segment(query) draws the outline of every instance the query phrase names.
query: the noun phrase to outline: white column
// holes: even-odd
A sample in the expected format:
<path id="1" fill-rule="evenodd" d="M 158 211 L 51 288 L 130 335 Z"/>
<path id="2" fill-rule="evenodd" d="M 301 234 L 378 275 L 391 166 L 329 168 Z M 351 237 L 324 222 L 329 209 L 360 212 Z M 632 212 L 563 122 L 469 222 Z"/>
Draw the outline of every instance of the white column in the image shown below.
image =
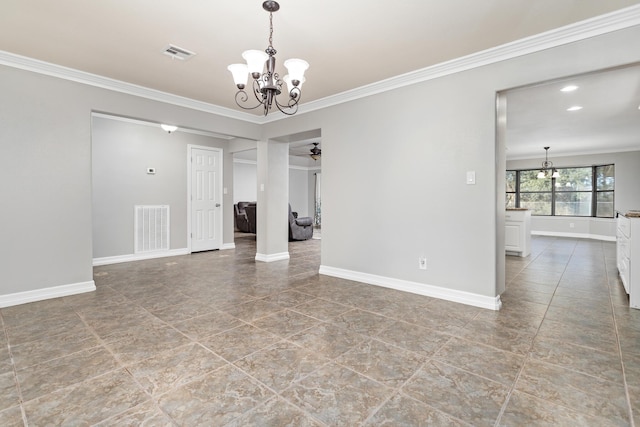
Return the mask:
<path id="1" fill-rule="evenodd" d="M 256 225 L 257 251 L 255 258 L 258 261 L 268 262 L 289 259 L 288 246 L 288 219 L 289 169 L 288 144 L 274 141 L 258 141 L 257 148 L 257 221 Z"/>

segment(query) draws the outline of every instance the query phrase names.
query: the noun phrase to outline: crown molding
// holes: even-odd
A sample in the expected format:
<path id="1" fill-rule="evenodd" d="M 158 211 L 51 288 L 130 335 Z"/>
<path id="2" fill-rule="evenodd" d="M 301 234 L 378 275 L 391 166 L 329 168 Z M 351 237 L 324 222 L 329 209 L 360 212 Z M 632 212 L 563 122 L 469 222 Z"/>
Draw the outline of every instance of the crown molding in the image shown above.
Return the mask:
<path id="1" fill-rule="evenodd" d="M 140 125 L 150 127 L 158 127 L 162 124 L 158 122 L 153 122 L 116 115 L 108 113 L 103 113 L 94 111 L 90 114 L 95 117 Z M 227 140 L 235 139 L 235 137 L 229 135 L 212 132 L 204 131 L 182 127 L 178 127 L 174 132 L 180 132 L 193 134 Z"/>
<path id="2" fill-rule="evenodd" d="M 0 50 L 0 64 L 58 78 L 139 97 L 218 115 L 257 124 L 263 122 L 260 117 L 208 103 L 172 94 L 141 86 L 70 68 L 34 59 Z"/>
<path id="3" fill-rule="evenodd" d="M 303 114 L 388 91 L 525 55 L 638 25 L 640 25 L 640 5 L 635 5 L 609 13 L 492 48 L 397 76 L 300 105 L 297 115 Z M 0 50 L 0 64 L 89 85 L 209 113 L 257 124 L 263 124 L 284 119 L 290 117 L 276 114 L 267 117 L 254 115 L 140 86 L 14 54 Z"/>
<path id="4" fill-rule="evenodd" d="M 291 170 L 314 171 L 321 171 L 321 167 L 319 166 L 307 166 L 289 165 L 289 169 Z M 251 160 L 235 158 L 234 157 L 233 162 L 234 164 L 238 164 L 257 165 L 257 161 L 255 160 Z"/>
<path id="5" fill-rule="evenodd" d="M 640 25 L 640 4 L 616 11 L 545 32 L 482 51 L 397 76 L 300 105 L 298 115 L 322 109 L 388 91 L 480 67 L 556 47 L 638 25 Z M 287 118 L 273 116 L 262 122 L 271 122 Z"/>

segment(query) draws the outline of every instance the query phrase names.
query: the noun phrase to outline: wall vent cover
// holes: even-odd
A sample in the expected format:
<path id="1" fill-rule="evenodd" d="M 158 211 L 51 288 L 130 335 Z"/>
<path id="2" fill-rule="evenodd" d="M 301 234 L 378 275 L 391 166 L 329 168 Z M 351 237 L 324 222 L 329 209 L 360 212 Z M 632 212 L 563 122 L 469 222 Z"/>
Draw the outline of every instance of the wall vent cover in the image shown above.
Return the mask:
<path id="1" fill-rule="evenodd" d="M 197 54 L 196 53 L 176 46 L 170 44 L 164 49 L 163 53 L 175 59 L 186 60 Z"/>
<path id="2" fill-rule="evenodd" d="M 162 251 L 168 251 L 170 247 L 170 209 L 169 205 L 135 205 L 134 236 L 134 253 L 138 253 Z"/>

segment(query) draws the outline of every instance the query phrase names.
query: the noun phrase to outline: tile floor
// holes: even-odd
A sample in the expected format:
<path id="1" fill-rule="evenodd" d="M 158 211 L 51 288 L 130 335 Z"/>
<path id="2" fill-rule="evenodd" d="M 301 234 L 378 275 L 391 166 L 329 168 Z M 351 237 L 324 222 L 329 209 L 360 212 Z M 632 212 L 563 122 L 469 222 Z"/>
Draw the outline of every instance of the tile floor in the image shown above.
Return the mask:
<path id="1" fill-rule="evenodd" d="M 3 332 L 0 339 L 0 426 L 44 425 L 155 426 L 416 426 L 629 425 L 640 424 L 640 310 L 630 310 L 615 272 L 615 243 L 559 238 L 533 238 L 533 254 L 528 258 L 507 257 L 507 291 L 503 294 L 504 308 L 496 312 L 318 275 L 320 239 L 290 244 L 290 262 L 254 263 L 255 239 L 238 236 L 236 249 L 94 268 L 97 292 L 1 309 Z"/>

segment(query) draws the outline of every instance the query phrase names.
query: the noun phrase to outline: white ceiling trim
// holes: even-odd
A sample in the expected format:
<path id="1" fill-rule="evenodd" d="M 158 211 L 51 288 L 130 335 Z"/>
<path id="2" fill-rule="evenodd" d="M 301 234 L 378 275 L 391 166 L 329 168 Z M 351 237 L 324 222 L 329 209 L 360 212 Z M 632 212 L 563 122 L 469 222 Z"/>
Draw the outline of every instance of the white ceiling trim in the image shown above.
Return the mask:
<path id="1" fill-rule="evenodd" d="M 106 113 L 96 112 L 95 111 L 91 113 L 92 117 L 97 117 L 105 119 L 120 121 L 144 126 L 160 128 L 161 123 L 157 122 L 153 122 L 121 116 Z M 216 138 L 227 140 L 235 139 L 235 137 L 223 134 L 212 132 L 193 129 L 182 127 L 179 126 L 174 132 L 181 132 Z"/>
<path id="2" fill-rule="evenodd" d="M 0 50 L 0 64 L 63 79 L 144 98 L 227 117 L 259 124 L 260 118 L 250 114 L 187 98 L 145 87 L 73 69 Z"/>
<path id="3" fill-rule="evenodd" d="M 523 39 L 483 51 L 367 85 L 301 105 L 297 114 L 302 114 L 395 89 L 517 57 L 630 27 L 640 25 L 640 5 L 636 5 Z M 289 117 L 275 114 L 266 117 L 254 115 L 140 86 L 14 54 L 0 50 L 0 64 L 123 93 L 257 124 L 261 124 L 284 119 Z"/>
<path id="4" fill-rule="evenodd" d="M 618 149 L 613 150 L 605 148 L 600 149 L 586 150 L 574 150 L 571 154 L 563 153 L 562 152 L 556 155 L 549 156 L 553 160 L 565 158 L 572 158 L 576 156 L 598 155 L 609 154 L 614 154 L 626 152 L 635 152 L 640 151 L 638 148 L 634 147 Z M 507 160 L 507 162 L 514 160 L 529 160 L 536 159 L 542 162 L 544 154 L 540 154 L 536 155 L 526 155 L 510 157 Z"/>
<path id="5" fill-rule="evenodd" d="M 640 5 L 636 5 L 607 14 L 562 27 L 509 43 L 431 66 L 347 91 L 301 105 L 298 114 L 314 111 L 380 93 L 419 83 L 525 55 L 630 27 L 640 25 Z M 274 116 L 265 121 L 276 121 L 286 117 Z"/>
<path id="6" fill-rule="evenodd" d="M 289 165 L 289 169 L 292 170 L 313 171 L 316 170 L 321 170 L 321 166 L 307 166 Z M 233 163 L 241 164 L 256 165 L 257 165 L 257 161 L 253 160 L 234 158 Z"/>

